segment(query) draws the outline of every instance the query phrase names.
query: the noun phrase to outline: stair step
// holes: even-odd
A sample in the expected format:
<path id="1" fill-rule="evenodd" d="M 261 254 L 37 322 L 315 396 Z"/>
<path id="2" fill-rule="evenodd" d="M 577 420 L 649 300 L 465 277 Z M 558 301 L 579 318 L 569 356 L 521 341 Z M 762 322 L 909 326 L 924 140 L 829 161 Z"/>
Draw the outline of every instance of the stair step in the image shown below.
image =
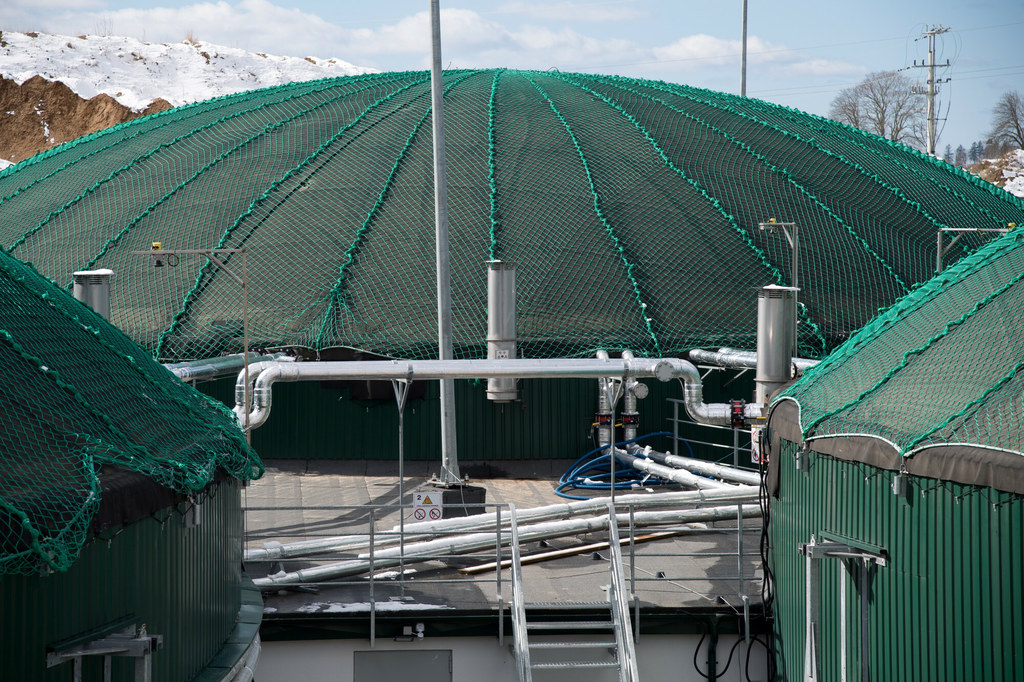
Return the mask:
<path id="1" fill-rule="evenodd" d="M 609 630 L 614 630 L 614 624 L 609 621 L 559 621 L 555 622 L 539 622 L 527 623 L 527 630 L 588 630 L 596 629 Z"/>
<path id="2" fill-rule="evenodd" d="M 620 664 L 616 661 L 560 661 L 555 662 L 531 663 L 531 669 L 554 669 L 577 668 L 591 668 L 618 669 Z"/>
<path id="3" fill-rule="evenodd" d="M 594 608 L 607 609 L 611 607 L 608 601 L 595 601 L 593 602 L 526 602 L 524 606 L 528 609 L 570 610 L 577 609 L 596 609 Z"/>
<path id="4" fill-rule="evenodd" d="M 561 648 L 576 649 L 591 649 L 598 648 L 603 649 L 610 648 L 614 649 L 616 643 L 613 639 L 603 641 L 565 641 L 528 643 L 529 649 L 557 649 Z"/>

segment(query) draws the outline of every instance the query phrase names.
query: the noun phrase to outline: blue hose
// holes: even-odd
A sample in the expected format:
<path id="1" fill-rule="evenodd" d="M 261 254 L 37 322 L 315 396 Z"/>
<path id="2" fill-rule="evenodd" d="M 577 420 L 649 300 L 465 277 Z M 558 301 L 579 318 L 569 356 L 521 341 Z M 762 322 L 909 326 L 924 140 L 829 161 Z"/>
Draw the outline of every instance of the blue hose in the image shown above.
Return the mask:
<path id="1" fill-rule="evenodd" d="M 555 493 L 559 496 L 567 499 L 578 500 L 593 499 L 588 496 L 572 495 L 563 491 L 569 488 L 580 490 L 611 491 L 611 456 L 606 445 L 593 449 L 581 457 L 560 477 Z M 626 465 L 616 455 L 616 471 L 615 490 L 628 490 L 648 476 Z M 656 432 L 615 443 L 616 447 L 623 446 L 653 437 L 675 435 L 668 432 Z M 671 483 L 660 479 L 656 479 L 647 483 L 653 485 L 665 485 Z M 692 449 L 685 439 L 683 442 L 692 456 Z M 596 457 L 596 453 L 603 453 Z"/>

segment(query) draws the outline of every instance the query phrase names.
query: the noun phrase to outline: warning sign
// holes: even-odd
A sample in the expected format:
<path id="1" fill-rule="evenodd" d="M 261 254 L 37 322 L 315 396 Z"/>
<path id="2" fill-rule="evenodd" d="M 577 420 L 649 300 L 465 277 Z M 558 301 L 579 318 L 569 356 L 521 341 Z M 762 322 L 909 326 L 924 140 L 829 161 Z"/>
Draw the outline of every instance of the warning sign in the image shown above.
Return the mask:
<path id="1" fill-rule="evenodd" d="M 417 521 L 430 520 L 438 520 L 442 518 L 442 513 L 441 496 L 439 492 L 414 492 L 413 497 L 413 519 Z"/>

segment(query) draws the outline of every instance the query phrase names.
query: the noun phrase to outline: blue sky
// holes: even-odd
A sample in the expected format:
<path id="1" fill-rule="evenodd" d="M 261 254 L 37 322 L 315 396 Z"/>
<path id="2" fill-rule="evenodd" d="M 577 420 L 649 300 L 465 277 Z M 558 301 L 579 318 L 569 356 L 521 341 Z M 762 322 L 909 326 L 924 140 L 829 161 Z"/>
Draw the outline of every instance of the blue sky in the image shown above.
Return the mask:
<path id="1" fill-rule="evenodd" d="M 941 25 L 952 29 L 940 39 L 940 61 L 953 64 L 941 74 L 953 79 L 943 86 L 941 110 L 946 119 L 938 149 L 983 138 L 990 127 L 991 109 L 1002 92 L 1024 89 L 1024 0 L 906 2 L 902 0 L 863 0 L 857 3 L 749 0 L 747 95 L 823 115 L 837 92 L 874 71 L 905 68 L 926 58 L 926 40 L 916 40 L 928 26 Z M 695 2 L 688 0 L 505 1 L 441 0 L 444 62 L 446 67 L 505 67 L 607 73 L 664 80 L 739 93 L 741 0 Z M 202 41 L 278 55 L 332 57 L 385 70 L 423 69 L 429 66 L 428 0 L 327 1 L 303 0 L 4 0 L 0 13 L 0 30 L 126 35 L 154 42 L 178 42 L 190 33 Z M 906 74 L 923 81 L 926 70 L 910 68 Z"/>

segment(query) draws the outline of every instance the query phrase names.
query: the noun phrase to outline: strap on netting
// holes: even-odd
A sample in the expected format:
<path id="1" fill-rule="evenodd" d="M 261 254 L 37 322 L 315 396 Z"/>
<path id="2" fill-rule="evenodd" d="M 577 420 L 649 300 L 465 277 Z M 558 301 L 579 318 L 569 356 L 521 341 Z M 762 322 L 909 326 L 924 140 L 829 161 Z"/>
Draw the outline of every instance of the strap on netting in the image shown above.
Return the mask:
<path id="1" fill-rule="evenodd" d="M 427 80 L 422 78 L 405 85 L 375 101 L 349 123 L 344 126 L 298 164 L 287 171 L 269 185 L 260 196 L 252 200 L 249 207 L 225 230 L 216 248 L 224 248 L 235 231 L 248 216 L 273 193 L 273 191 L 296 173 L 319 157 L 327 148 L 382 104 L 404 91 Z M 161 357 L 168 337 L 174 334 L 186 315 L 191 304 L 197 295 L 203 291 L 214 276 L 211 272 L 211 266 L 207 262 L 198 275 L 194 285 L 185 296 L 181 309 L 175 314 L 169 327 L 160 334 L 156 345 L 155 356 Z M 303 114 L 300 113 L 271 127 L 276 128 Z M 355 93 L 347 93 L 335 99 L 341 99 Z M 317 107 L 328 104 L 323 103 Z"/>
<path id="2" fill-rule="evenodd" d="M 611 239 L 625 268 L 625 272 L 632 285 L 635 298 L 640 308 L 640 312 L 648 333 L 652 340 L 656 357 L 661 355 L 660 345 L 651 323 L 653 319 L 646 303 L 639 284 L 634 274 L 635 264 L 630 261 L 624 245 L 616 234 L 614 228 L 604 214 L 601 208 L 601 201 L 594 182 L 587 160 L 580 144 L 567 121 L 558 110 L 554 103 L 540 85 L 530 75 L 520 74 L 534 86 L 563 125 L 579 157 L 592 194 L 594 210 L 600 222 Z"/>

